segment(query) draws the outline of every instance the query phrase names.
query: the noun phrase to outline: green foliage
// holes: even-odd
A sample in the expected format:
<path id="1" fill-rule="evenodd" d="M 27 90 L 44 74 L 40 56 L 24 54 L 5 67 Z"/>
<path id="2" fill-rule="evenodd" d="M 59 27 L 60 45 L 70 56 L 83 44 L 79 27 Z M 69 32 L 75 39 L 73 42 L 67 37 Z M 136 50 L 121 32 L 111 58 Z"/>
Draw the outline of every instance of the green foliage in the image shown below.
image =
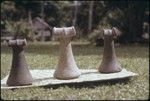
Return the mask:
<path id="1" fill-rule="evenodd" d="M 97 39 L 98 39 L 100 35 L 99 30 L 94 30 L 93 32 L 88 35 L 88 38 L 91 43 L 95 43 Z"/>
<path id="2" fill-rule="evenodd" d="M 1 4 L 1 19 L 2 21 L 7 20 L 11 20 L 9 21 L 13 20 L 14 15 L 17 13 L 17 9 L 15 7 L 15 2 L 11 1 L 3 1 Z"/>
<path id="3" fill-rule="evenodd" d="M 149 5 L 148 1 L 137 1 L 139 2 L 131 1 L 94 1 L 92 21 L 92 32 L 90 36 L 88 30 L 89 18 L 89 10 L 90 2 L 88 1 L 77 1 L 81 4 L 78 8 L 76 24 L 77 33 L 77 38 L 91 36 L 96 38 L 94 34 L 94 30 L 100 28 L 97 26 L 105 26 L 109 27 L 107 25 L 118 27 L 123 32 L 125 36 L 123 36 L 128 42 L 128 39 L 133 40 L 139 37 L 142 32 L 142 24 L 144 20 L 148 21 L 149 17 Z M 34 19 L 34 17 L 40 17 L 46 21 L 49 25 L 54 27 L 72 26 L 75 14 L 75 6 L 73 1 L 3 1 L 1 5 L 1 19 L 4 23 L 5 20 L 11 23 L 11 21 L 20 21 L 21 19 L 25 20 L 30 18 Z M 31 14 L 28 13 L 31 12 Z"/>
<path id="4" fill-rule="evenodd" d="M 98 38 L 99 39 L 103 39 L 102 31 L 100 30 L 104 29 L 111 28 L 111 25 L 107 24 L 106 25 L 104 21 L 102 24 L 101 22 L 101 26 L 100 24 L 97 29 L 93 30 L 88 36 L 88 39 L 90 42 L 95 44 Z"/>
<path id="5" fill-rule="evenodd" d="M 21 20 L 16 22 L 11 21 L 11 22 L 6 21 L 6 31 L 14 36 L 18 38 L 25 38 L 30 37 L 34 35 L 36 31 L 33 26 L 32 28 L 27 22 L 28 21 Z"/>

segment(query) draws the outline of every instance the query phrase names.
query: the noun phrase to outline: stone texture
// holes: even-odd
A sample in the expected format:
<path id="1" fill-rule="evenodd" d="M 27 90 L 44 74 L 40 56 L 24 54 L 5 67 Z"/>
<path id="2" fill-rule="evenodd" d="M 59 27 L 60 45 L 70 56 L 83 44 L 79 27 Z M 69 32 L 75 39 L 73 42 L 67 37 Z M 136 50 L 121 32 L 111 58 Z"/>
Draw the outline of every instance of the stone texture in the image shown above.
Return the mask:
<path id="1" fill-rule="evenodd" d="M 120 72 L 122 69 L 120 64 L 117 59 L 116 53 L 115 52 L 114 41 L 117 36 L 118 34 L 119 36 L 119 30 L 118 30 L 114 27 L 111 29 L 105 29 L 103 30 L 104 38 L 104 48 L 102 61 L 99 67 L 98 68 L 99 72 L 103 73 L 107 73 Z"/>
<path id="2" fill-rule="evenodd" d="M 7 84 L 11 86 L 16 86 L 27 85 L 31 85 L 33 81 L 32 77 L 29 71 L 28 67 L 24 53 L 25 53 L 24 50 L 24 49 L 27 44 L 26 39 L 17 39 L 13 40 L 9 40 L 8 43 L 8 44 L 12 49 L 12 61 L 11 68 L 8 79 L 7 80 Z"/>
<path id="3" fill-rule="evenodd" d="M 60 79 L 66 80 L 67 79 L 73 79 L 78 77 L 82 74 L 81 73 L 76 64 L 73 54 L 72 50 L 71 41 L 74 35 L 75 37 L 76 33 L 76 32 L 74 27 L 72 26 L 73 27 L 68 27 L 58 28 L 54 27 L 53 32 L 53 34 L 54 38 L 58 39 L 60 44 L 59 47 L 59 52 L 60 50 L 58 64 L 55 70 L 54 75 L 55 78 Z"/>
<path id="4" fill-rule="evenodd" d="M 10 89 L 19 88 L 32 87 L 45 86 L 49 86 L 58 84 L 79 83 L 87 82 L 98 81 L 104 81 L 117 79 L 121 79 L 129 77 L 137 76 L 138 74 L 128 71 L 125 69 L 124 69 L 120 72 L 106 74 L 104 73 L 99 73 L 98 70 L 91 69 L 85 70 L 86 69 L 81 69 L 81 73 L 82 73 L 78 78 L 66 80 L 60 80 L 53 77 L 54 71 L 56 70 L 52 69 L 48 69 L 50 70 L 30 70 L 30 72 L 33 78 L 33 83 L 32 85 L 18 86 L 8 86 L 6 83 L 8 76 L 8 75 L 3 79 L 1 81 L 1 89 Z"/>

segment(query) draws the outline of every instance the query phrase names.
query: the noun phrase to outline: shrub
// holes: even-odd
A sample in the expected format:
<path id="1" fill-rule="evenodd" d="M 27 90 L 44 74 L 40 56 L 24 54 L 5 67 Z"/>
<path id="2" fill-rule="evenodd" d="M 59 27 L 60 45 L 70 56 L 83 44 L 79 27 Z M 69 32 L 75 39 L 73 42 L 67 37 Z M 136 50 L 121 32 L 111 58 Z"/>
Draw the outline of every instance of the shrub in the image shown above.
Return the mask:
<path id="1" fill-rule="evenodd" d="M 100 24 L 102 25 L 99 25 L 97 29 L 93 30 L 88 36 L 88 40 L 93 44 L 96 44 L 96 46 L 102 46 L 103 44 L 103 38 L 102 29 L 109 28 L 110 28 L 110 25 Z"/>
<path id="2" fill-rule="evenodd" d="M 34 27 L 30 26 L 28 22 L 27 24 L 27 21 L 23 20 L 21 20 L 16 22 L 10 21 L 8 22 L 7 20 L 6 23 L 5 27 L 7 32 L 11 34 L 16 38 L 22 38 L 20 39 L 24 38 L 33 40 L 35 36 L 36 31 Z"/>

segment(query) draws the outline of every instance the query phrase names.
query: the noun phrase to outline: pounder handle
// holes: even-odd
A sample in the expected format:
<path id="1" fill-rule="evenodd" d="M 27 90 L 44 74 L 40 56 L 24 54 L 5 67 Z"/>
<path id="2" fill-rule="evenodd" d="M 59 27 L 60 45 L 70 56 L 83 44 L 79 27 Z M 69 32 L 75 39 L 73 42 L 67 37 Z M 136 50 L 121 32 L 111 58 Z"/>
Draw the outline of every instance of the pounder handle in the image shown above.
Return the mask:
<path id="1" fill-rule="evenodd" d="M 70 26 L 72 27 L 68 27 L 64 28 L 66 38 L 67 37 L 72 37 L 76 35 L 76 31 L 74 27 L 75 26 Z"/>
<path id="2" fill-rule="evenodd" d="M 55 37 L 56 39 L 59 38 L 67 38 L 72 37 L 76 35 L 76 32 L 74 26 L 70 26 L 72 27 L 66 27 L 58 28 L 54 27 L 52 32 L 53 32 L 54 39 Z"/>
<path id="3" fill-rule="evenodd" d="M 9 46 L 26 46 L 27 44 L 27 43 L 26 39 L 18 39 L 14 40 L 9 40 L 8 43 Z"/>
<path id="4" fill-rule="evenodd" d="M 121 35 L 121 30 L 120 32 L 117 28 L 113 27 L 112 29 L 103 29 L 103 36 L 111 36 L 115 38 L 116 38 L 116 37 Z"/>

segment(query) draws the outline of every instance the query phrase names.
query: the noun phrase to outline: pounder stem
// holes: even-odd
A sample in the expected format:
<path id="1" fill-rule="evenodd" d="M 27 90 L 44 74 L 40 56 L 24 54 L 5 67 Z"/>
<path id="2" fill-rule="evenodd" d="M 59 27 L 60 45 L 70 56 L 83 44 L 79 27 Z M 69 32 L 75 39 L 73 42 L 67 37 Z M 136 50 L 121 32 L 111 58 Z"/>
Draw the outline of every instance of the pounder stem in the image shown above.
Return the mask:
<path id="1" fill-rule="evenodd" d="M 12 63 L 10 72 L 9 76 L 7 80 L 7 84 L 10 86 L 19 86 L 28 85 L 32 84 L 33 80 L 33 79 L 28 69 L 28 68 L 24 54 L 24 41 L 27 41 L 25 40 L 20 40 L 20 44 L 16 43 L 19 41 L 17 40 L 10 40 L 9 42 L 9 46 L 12 47 L 13 55 L 12 59 Z"/>
<path id="2" fill-rule="evenodd" d="M 122 69 L 120 65 L 117 60 L 117 57 L 115 52 L 114 43 L 114 35 L 115 35 L 112 30 L 107 30 L 102 32 L 104 32 L 104 48 L 102 61 L 100 67 L 98 68 L 99 72 L 103 73 L 107 73 L 120 72 Z"/>
<path id="3" fill-rule="evenodd" d="M 55 29 L 57 33 L 55 33 L 55 30 L 54 33 L 55 34 L 57 34 L 57 39 L 58 37 L 59 36 L 59 40 L 60 44 L 59 49 L 60 51 L 58 64 L 56 69 L 54 73 L 54 77 L 58 79 L 71 79 L 79 77 L 81 74 L 81 73 L 76 64 L 74 58 L 72 51 L 71 40 L 72 38 L 75 34 L 76 33 L 72 31 L 75 31 L 71 29 L 73 28 L 68 28 L 61 30 L 60 29 L 63 29 L 61 28 L 59 29 L 59 28 L 57 28 Z M 60 35 L 58 35 L 58 32 L 59 34 L 62 34 Z M 59 31 L 59 33 L 57 30 L 58 29 Z"/>

